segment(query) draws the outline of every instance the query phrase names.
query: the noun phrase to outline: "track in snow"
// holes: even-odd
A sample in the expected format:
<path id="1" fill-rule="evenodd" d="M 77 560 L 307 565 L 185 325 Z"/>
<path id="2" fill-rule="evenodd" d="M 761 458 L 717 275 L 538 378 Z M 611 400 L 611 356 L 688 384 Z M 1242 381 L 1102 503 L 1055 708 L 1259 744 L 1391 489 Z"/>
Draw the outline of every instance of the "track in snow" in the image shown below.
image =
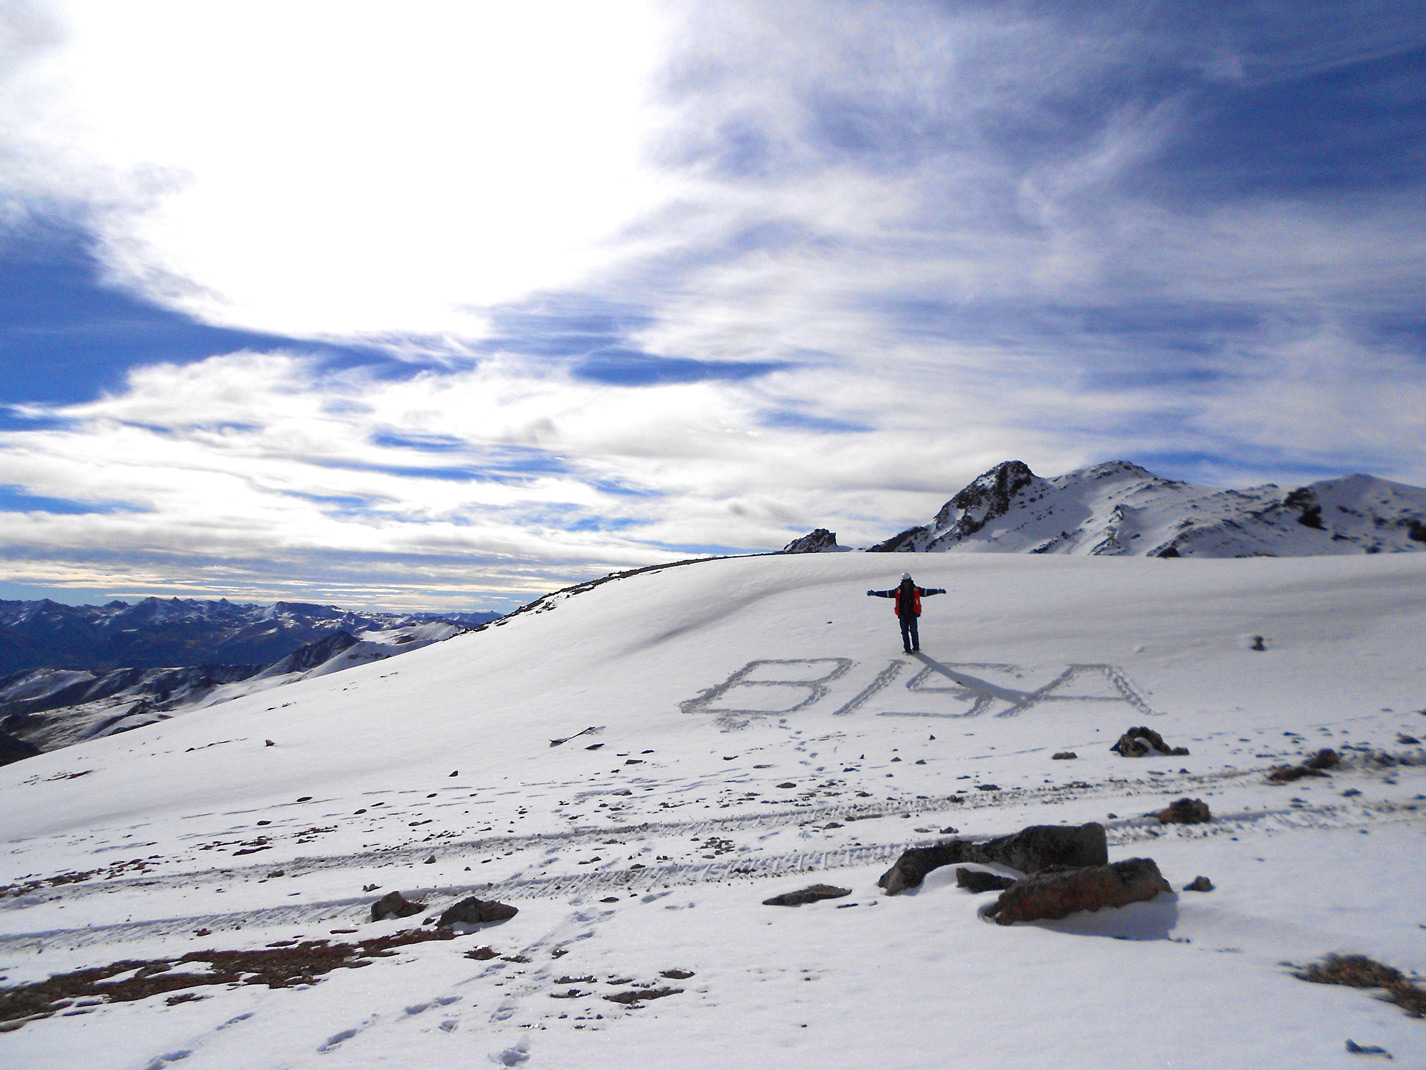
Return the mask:
<path id="1" fill-rule="evenodd" d="M 668 837 L 691 840 L 838 821 L 843 823 L 992 809 L 1025 804 L 1052 805 L 1096 797 L 1172 793 L 1167 779 L 1149 784 L 1106 783 L 922 799 L 816 805 L 757 814 L 576 829 L 547 835 L 507 836 L 444 843 L 440 849 L 447 862 L 461 861 L 468 855 L 596 847 L 622 835 L 628 842 L 655 841 Z M 679 862 L 635 868 L 627 866 L 513 877 L 504 880 L 404 887 L 407 896 L 437 906 L 464 895 L 513 900 L 561 897 L 576 901 L 598 894 L 651 895 L 674 888 L 710 883 L 764 880 L 893 861 L 907 846 L 935 841 L 939 836 L 925 835 L 779 852 L 741 850 L 711 861 Z M 191 937 L 194 932 L 322 924 L 348 927 L 366 922 L 373 895 L 364 895 L 227 912 L 211 912 L 102 925 L 0 935 L 0 952 L 64 944 L 71 948 L 176 936 Z M 1426 819 L 1426 809 L 1414 802 L 1352 802 L 1301 804 L 1217 814 L 1209 825 L 1161 825 L 1148 816 L 1106 821 L 1110 845 L 1139 844 L 1153 839 L 1210 837 L 1314 829 L 1349 828 Z M 126 887 L 131 890 L 227 883 L 258 875 L 256 866 L 74 884 L 41 894 L 71 902 Z M 291 875 L 322 870 L 370 871 L 376 867 L 417 864 L 432 848 L 424 844 L 382 852 L 310 857 L 283 864 Z M 1260 780 L 1262 769 L 1182 778 L 1200 786 L 1210 782 Z M 24 909 L 18 902 L 6 911 Z"/>

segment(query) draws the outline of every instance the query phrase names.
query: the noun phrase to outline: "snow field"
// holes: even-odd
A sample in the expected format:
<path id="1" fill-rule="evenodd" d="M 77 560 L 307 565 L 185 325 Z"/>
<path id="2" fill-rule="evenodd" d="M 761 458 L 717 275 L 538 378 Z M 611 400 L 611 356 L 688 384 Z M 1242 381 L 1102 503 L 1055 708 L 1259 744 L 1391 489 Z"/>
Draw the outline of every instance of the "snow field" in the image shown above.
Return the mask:
<path id="1" fill-rule="evenodd" d="M 518 917 L 454 941 L 420 944 L 301 989 L 193 989 L 207 998 L 169 1007 L 161 997 L 34 1021 L 0 1037 L 0 1056 L 9 1066 L 147 1066 L 182 1051 L 184 1067 L 347 1065 L 716 1066 L 1030 1065 L 1047 1066 L 1356 1066 L 1343 1041 L 1383 1044 L 1401 1065 L 1423 1065 L 1424 1027 L 1363 992 L 1300 983 L 1280 963 L 1360 950 L 1408 971 L 1426 968 L 1426 905 L 1420 893 L 1426 766 L 1375 764 L 1370 754 L 1423 755 L 1397 737 L 1425 731 L 1426 563 L 1418 556 L 1221 561 L 838 554 L 738 559 L 660 570 L 552 599 L 504 624 L 380 663 L 258 695 L 0 769 L 0 882 L 39 885 L 0 901 L 0 971 L 11 985 L 80 966 L 294 938 L 356 939 L 421 921 L 366 922 L 370 902 L 392 888 L 441 908 L 469 893 L 518 905 Z M 976 913 L 994 898 L 956 889 L 953 868 L 934 872 L 917 893 L 885 898 L 874 882 L 905 845 L 933 842 L 948 828 L 977 837 L 1092 819 L 1107 825 L 1112 859 L 1151 855 L 1176 889 L 1203 872 L 1218 888 L 1048 924 L 998 927 Z M 890 603 L 863 594 L 892 584 L 909 561 L 919 583 L 951 592 L 925 602 L 922 660 L 902 655 Z M 1268 786 L 1264 771 L 1330 745 L 1348 759 L 1333 777 Z M 1107 751 L 1122 730 L 1148 723 L 1190 756 L 1129 761 Z M 1206 800 L 1217 818 L 1207 826 L 1162 826 L 1145 815 L 1184 795 Z M 852 888 L 850 897 L 791 909 L 762 907 L 761 899 L 817 881 Z M 603 1000 L 621 979 L 685 990 L 631 1009 Z M 461 952 L 482 943 L 529 962 L 470 961 Z M 90 879 L 51 887 L 45 877 L 95 870 Z"/>

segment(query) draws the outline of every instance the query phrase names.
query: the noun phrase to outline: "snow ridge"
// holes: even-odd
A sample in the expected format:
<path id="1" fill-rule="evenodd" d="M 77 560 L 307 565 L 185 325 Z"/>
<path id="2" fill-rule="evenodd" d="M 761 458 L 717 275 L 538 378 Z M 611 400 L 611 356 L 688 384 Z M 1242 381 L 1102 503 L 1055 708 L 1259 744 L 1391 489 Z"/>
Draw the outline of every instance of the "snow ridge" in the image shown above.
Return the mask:
<path id="1" fill-rule="evenodd" d="M 1244 490 L 1212 488 L 1164 479 L 1133 463 L 1116 460 L 1048 479 L 1035 475 L 1023 461 L 1008 461 L 985 473 L 948 501 L 927 525 L 910 529 L 868 549 L 879 552 L 999 552 L 1104 556 L 1205 557 L 1293 556 L 1418 551 L 1426 549 L 1426 490 L 1361 474 L 1326 480 L 1287 491 L 1272 483 Z"/>

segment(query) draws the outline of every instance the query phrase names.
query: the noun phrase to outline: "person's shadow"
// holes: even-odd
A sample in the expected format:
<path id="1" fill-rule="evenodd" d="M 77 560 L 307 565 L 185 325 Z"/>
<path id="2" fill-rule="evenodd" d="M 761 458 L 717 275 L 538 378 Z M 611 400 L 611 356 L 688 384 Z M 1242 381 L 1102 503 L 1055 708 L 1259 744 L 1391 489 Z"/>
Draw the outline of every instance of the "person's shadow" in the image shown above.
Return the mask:
<path id="1" fill-rule="evenodd" d="M 978 677 L 951 668 L 921 651 L 917 651 L 911 655 L 931 670 L 943 676 L 954 683 L 988 700 L 1000 699 L 1016 707 L 1032 699 L 1032 693 L 1003 687 Z"/>

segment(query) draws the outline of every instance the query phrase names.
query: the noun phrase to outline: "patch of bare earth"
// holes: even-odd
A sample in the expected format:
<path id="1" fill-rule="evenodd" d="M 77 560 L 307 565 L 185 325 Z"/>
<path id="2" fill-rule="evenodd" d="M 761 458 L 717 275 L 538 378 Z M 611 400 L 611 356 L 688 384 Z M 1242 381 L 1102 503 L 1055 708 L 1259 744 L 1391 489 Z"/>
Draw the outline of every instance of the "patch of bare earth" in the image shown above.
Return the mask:
<path id="1" fill-rule="evenodd" d="M 1377 988 L 1385 991 L 1381 998 L 1398 1006 L 1413 1017 L 1426 1017 L 1426 991 L 1396 969 L 1361 955 L 1329 955 L 1319 964 L 1312 964 L 1294 975 L 1308 982 L 1341 985 L 1358 988 Z"/>
<path id="2" fill-rule="evenodd" d="M 0 990 L 0 1031 L 16 1030 L 28 1021 L 53 1015 L 79 1004 L 91 1005 L 132 1001 L 203 986 L 264 984 L 273 989 L 311 983 L 336 968 L 357 968 L 370 965 L 373 958 L 390 956 L 399 947 L 434 940 L 455 939 L 454 931 L 427 928 L 407 930 L 354 943 L 333 943 L 326 940 L 305 941 L 291 946 L 244 950 L 208 950 L 191 952 L 173 960 L 128 960 L 52 976 L 44 981 Z M 170 996 L 170 1004 L 197 998 L 192 993 Z M 208 972 L 194 971 L 189 964 L 207 964 Z"/>

